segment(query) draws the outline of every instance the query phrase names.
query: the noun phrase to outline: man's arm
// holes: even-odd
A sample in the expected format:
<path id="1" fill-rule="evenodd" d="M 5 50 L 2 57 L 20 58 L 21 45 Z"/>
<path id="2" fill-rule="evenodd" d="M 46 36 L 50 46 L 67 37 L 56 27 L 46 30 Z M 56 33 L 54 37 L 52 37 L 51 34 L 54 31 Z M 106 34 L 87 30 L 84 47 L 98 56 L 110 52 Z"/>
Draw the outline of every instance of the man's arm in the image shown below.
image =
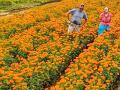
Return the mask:
<path id="1" fill-rule="evenodd" d="M 87 15 L 84 11 L 84 17 L 83 15 L 84 21 L 84 22 L 82 26 L 83 26 L 87 23 L 88 17 L 87 19 Z"/>
<path id="2" fill-rule="evenodd" d="M 83 27 L 87 22 L 87 19 L 84 19 Z"/>
<path id="3" fill-rule="evenodd" d="M 70 19 L 70 13 L 69 10 L 66 14 L 67 17 L 69 21 Z"/>
<path id="4" fill-rule="evenodd" d="M 76 10 L 77 9 L 71 9 L 73 10 L 69 10 L 66 14 L 68 18 L 69 21 L 70 19 L 70 15 L 73 15 Z"/>

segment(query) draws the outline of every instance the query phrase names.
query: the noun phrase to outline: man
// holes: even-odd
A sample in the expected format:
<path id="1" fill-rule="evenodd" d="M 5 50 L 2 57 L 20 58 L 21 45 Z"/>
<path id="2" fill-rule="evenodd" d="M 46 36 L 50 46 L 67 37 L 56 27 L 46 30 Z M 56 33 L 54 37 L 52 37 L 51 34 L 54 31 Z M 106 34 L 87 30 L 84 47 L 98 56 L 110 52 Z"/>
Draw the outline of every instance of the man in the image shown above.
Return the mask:
<path id="1" fill-rule="evenodd" d="M 79 8 L 77 10 L 76 8 L 68 11 L 67 13 L 68 17 L 68 20 L 71 13 L 72 16 L 73 17 L 71 17 L 68 29 L 68 33 L 75 31 L 78 32 L 80 31 L 80 28 L 82 19 L 86 20 L 85 21 L 82 26 L 81 28 L 84 26 L 87 21 L 87 16 L 84 10 L 84 4 L 81 4 Z"/>

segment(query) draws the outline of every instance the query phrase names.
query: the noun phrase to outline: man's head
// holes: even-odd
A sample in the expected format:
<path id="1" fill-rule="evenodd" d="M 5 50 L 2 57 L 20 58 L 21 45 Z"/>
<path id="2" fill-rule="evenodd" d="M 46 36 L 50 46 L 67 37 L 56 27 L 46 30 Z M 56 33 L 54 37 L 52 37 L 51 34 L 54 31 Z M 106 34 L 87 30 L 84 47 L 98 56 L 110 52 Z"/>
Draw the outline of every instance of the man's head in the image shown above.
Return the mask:
<path id="1" fill-rule="evenodd" d="M 83 11 L 84 9 L 84 4 L 81 4 L 79 7 L 80 11 Z"/>
<path id="2" fill-rule="evenodd" d="M 105 7 L 104 10 L 105 13 L 108 13 L 109 12 L 109 8 L 107 7 Z"/>

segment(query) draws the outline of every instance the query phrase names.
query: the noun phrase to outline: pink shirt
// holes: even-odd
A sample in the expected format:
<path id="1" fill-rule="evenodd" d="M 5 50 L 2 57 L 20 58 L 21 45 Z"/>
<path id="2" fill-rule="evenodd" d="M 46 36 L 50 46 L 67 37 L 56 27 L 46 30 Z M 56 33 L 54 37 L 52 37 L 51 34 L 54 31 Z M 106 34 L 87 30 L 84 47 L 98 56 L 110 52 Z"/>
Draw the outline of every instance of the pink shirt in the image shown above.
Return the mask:
<path id="1" fill-rule="evenodd" d="M 110 13 L 106 14 L 105 13 L 101 13 L 100 15 L 101 19 L 101 23 L 102 25 L 106 25 L 109 26 L 110 25 L 110 21 L 112 16 Z"/>

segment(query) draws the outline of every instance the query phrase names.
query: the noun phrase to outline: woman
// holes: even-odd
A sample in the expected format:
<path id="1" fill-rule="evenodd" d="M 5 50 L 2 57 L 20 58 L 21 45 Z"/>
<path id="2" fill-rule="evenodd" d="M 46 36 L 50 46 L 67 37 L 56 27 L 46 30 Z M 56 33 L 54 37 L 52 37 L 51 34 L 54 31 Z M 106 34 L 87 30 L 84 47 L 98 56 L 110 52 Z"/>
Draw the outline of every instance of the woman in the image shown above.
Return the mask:
<path id="1" fill-rule="evenodd" d="M 103 33 L 105 30 L 109 30 L 110 28 L 110 23 L 112 15 L 109 13 L 109 11 L 108 7 L 105 7 L 104 10 L 103 14 L 102 12 L 100 16 L 101 20 L 98 31 L 98 35 L 103 34 Z"/>

